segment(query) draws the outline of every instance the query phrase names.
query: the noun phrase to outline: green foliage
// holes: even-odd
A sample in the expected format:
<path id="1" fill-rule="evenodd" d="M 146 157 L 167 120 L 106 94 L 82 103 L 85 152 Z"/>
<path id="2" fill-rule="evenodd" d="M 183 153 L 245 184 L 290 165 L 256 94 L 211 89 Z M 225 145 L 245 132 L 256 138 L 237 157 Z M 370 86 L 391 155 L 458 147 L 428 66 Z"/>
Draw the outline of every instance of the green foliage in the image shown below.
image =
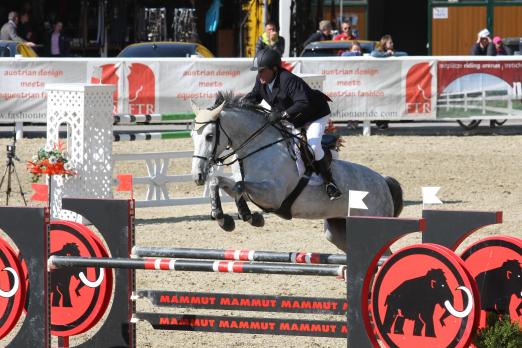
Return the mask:
<path id="1" fill-rule="evenodd" d="M 488 313 L 487 318 L 487 324 L 485 328 L 477 331 L 477 333 L 474 339 L 474 344 L 479 348 L 522 348 L 522 330 L 518 323 L 512 323 L 509 315 L 504 315 L 500 317 L 495 313 Z"/>

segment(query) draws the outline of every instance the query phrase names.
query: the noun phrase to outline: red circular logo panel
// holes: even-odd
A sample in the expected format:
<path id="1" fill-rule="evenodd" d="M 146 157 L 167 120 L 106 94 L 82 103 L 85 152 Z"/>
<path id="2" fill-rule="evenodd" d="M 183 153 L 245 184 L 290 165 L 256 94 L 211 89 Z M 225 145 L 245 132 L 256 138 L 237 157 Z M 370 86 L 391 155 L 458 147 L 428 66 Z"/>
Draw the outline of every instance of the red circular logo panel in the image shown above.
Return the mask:
<path id="1" fill-rule="evenodd" d="M 0 339 L 7 335 L 17 323 L 23 310 L 25 301 L 25 282 L 23 278 L 22 269 L 15 252 L 9 244 L 0 237 Z"/>
<path id="2" fill-rule="evenodd" d="M 509 315 L 512 321 L 517 321 L 522 327 L 522 240 L 514 237 L 506 236 L 495 236 L 482 239 L 471 245 L 462 253 L 462 257 L 470 273 L 475 280 L 480 294 L 481 311 L 480 322 L 480 327 L 484 327 L 486 322 L 486 316 L 487 312 L 492 312 L 502 314 Z"/>
<path id="3" fill-rule="evenodd" d="M 95 325 L 108 307 L 112 290 L 113 275 L 111 270 L 87 267 L 69 267 L 52 270 L 50 274 L 51 333 L 56 336 L 72 336 L 85 332 Z M 77 223 L 66 221 L 56 221 L 51 223 L 50 242 L 50 256 L 108 257 L 108 254 L 98 237 L 87 227 Z"/>
<path id="4" fill-rule="evenodd" d="M 450 250 L 439 245 L 431 244 L 419 244 L 406 247 L 393 254 L 383 265 L 376 276 L 373 286 L 370 308 L 372 317 L 379 335 L 387 347 L 467 347 L 476 326 L 478 317 L 477 291 L 473 280 L 465 268 L 461 259 Z"/>

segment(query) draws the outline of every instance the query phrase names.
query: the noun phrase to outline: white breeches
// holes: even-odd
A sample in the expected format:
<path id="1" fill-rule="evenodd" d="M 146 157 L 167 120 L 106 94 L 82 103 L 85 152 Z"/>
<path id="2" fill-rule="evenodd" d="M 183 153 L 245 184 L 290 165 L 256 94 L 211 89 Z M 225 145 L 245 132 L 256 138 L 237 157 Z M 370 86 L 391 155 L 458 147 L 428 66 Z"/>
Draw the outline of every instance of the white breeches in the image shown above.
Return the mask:
<path id="1" fill-rule="evenodd" d="M 323 135 L 327 124 L 328 123 L 329 115 L 328 115 L 321 118 L 310 123 L 306 128 L 306 134 L 308 142 L 314 153 L 315 161 L 321 160 L 324 156 L 324 152 L 322 148 L 321 141 Z"/>

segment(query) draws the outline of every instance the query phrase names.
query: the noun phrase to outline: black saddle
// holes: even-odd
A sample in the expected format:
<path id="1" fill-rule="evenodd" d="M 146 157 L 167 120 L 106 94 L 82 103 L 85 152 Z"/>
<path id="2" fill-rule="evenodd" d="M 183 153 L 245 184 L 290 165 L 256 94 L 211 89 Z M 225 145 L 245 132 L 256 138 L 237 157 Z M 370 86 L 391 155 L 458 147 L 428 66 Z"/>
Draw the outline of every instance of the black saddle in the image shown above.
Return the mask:
<path id="1" fill-rule="evenodd" d="M 314 163 L 315 162 L 314 155 L 311 150 L 307 143 L 306 135 L 303 132 L 301 140 L 298 146 L 303 161 L 306 168 L 318 174 L 320 174 L 318 170 L 316 170 Z M 331 150 L 336 150 L 338 142 L 339 136 L 330 134 L 324 134 L 321 140 L 321 144 L 326 158 L 329 164 L 332 160 L 332 155 Z"/>

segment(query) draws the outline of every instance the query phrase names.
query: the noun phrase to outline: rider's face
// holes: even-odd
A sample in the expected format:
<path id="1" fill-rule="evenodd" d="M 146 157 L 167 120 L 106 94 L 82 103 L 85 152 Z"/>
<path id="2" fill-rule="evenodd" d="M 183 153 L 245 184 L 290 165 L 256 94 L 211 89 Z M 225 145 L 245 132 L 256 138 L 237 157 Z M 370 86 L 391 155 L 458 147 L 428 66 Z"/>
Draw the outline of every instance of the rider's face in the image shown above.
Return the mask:
<path id="1" fill-rule="evenodd" d="M 274 71 L 273 69 L 265 68 L 258 72 L 259 78 L 261 83 L 264 84 L 270 83 L 273 79 L 275 75 Z"/>

